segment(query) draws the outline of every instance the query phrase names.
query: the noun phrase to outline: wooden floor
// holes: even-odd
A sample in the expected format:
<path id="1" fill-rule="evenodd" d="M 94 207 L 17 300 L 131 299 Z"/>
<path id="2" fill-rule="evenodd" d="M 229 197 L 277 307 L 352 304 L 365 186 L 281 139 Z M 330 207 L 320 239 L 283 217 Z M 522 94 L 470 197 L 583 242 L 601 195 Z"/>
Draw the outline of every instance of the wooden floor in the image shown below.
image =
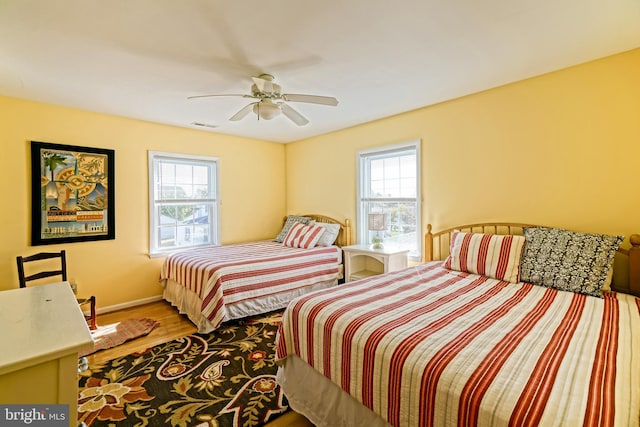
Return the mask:
<path id="1" fill-rule="evenodd" d="M 86 357 L 90 364 L 97 364 L 138 351 L 142 351 L 152 346 L 197 332 L 195 326 L 184 316 L 179 314 L 175 308 L 165 301 L 156 302 L 124 310 L 98 315 L 98 325 L 104 326 L 130 318 L 149 318 L 159 321 L 160 325 L 146 336 L 134 339 L 114 348 L 99 351 Z M 305 417 L 291 411 L 266 425 L 268 427 L 309 427 L 313 426 Z"/>

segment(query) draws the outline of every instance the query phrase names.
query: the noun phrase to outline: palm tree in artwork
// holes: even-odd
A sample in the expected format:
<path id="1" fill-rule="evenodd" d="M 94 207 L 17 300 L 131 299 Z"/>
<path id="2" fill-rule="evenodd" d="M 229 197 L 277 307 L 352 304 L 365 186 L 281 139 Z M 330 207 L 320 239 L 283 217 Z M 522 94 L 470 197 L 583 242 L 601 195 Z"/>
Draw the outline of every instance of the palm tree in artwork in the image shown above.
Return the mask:
<path id="1" fill-rule="evenodd" d="M 57 197 L 58 193 L 58 187 L 55 182 L 54 172 L 57 167 L 66 165 L 65 157 L 55 152 L 48 151 L 43 153 L 42 158 L 42 163 L 43 167 L 42 176 L 43 176 L 42 183 L 45 187 L 42 199 L 42 209 L 46 211 L 46 197 Z M 47 172 L 48 168 L 51 176 L 50 179 L 46 179 Z"/>
<path id="2" fill-rule="evenodd" d="M 44 156 L 44 163 L 45 169 L 49 169 L 51 174 L 51 181 L 54 181 L 54 172 L 57 167 L 61 166 L 66 164 L 64 157 L 56 153 L 52 153 Z"/>

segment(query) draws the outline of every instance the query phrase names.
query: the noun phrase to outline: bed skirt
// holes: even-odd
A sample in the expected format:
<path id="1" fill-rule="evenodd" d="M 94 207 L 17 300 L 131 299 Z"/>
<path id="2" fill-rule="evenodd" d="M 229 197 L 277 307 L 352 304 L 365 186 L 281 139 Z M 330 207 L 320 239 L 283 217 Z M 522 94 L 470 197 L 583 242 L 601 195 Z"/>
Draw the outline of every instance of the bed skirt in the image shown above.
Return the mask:
<path id="1" fill-rule="evenodd" d="M 296 356 L 291 355 L 281 361 L 275 379 L 282 389 L 292 409 L 303 415 L 317 427 L 388 427 L 389 425 L 384 419 L 361 404 L 327 378 Z M 307 385 L 313 383 L 313 388 Z"/>
<path id="2" fill-rule="evenodd" d="M 330 281 L 322 282 L 306 287 L 283 293 L 275 294 L 243 301 L 224 306 L 224 321 L 242 318 L 285 308 L 292 299 L 312 291 L 323 289 L 337 285 L 338 280 L 332 280 Z M 201 314 L 202 301 L 197 294 L 174 281 L 170 279 L 166 279 L 163 284 L 164 288 L 163 294 L 163 298 L 177 308 L 180 313 L 186 315 L 196 326 L 199 333 L 208 333 L 216 329 L 215 325 L 210 322 L 206 317 Z"/>

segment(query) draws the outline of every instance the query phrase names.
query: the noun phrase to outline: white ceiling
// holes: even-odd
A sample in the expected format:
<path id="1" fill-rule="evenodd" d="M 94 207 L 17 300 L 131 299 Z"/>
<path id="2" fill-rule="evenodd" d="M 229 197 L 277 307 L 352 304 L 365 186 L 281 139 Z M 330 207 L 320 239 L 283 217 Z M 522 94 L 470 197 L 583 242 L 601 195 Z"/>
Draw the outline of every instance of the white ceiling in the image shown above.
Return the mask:
<path id="1" fill-rule="evenodd" d="M 286 0 L 255 1 L 250 0 L 0 0 L 0 94 L 8 96 L 179 126 L 208 130 L 191 124 L 197 122 L 215 125 L 214 132 L 280 142 L 289 142 L 363 123 L 624 51 L 640 47 L 640 0 L 330 0 L 320 1 Z M 289 104 L 311 121 L 307 126 L 298 127 L 282 115 L 270 121 L 260 120 L 253 114 L 235 123 L 227 119 L 253 99 L 227 97 L 187 100 L 188 96 L 213 93 L 224 94 L 249 94 L 252 74 L 272 73 L 284 92 L 332 96 L 340 100 L 338 107 L 298 103 Z"/>

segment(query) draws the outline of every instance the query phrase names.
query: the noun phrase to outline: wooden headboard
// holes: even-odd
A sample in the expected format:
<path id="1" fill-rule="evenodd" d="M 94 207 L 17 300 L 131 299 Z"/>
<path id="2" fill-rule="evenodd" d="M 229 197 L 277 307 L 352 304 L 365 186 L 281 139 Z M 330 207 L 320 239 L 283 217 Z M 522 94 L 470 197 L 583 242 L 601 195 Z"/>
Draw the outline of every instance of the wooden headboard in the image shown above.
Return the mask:
<path id="1" fill-rule="evenodd" d="M 451 235 L 454 230 L 459 230 L 465 232 L 471 232 L 503 235 L 508 234 L 523 235 L 523 227 L 536 226 L 531 224 L 502 222 L 504 223 L 483 223 L 463 225 L 432 233 L 432 227 L 429 223 L 425 237 L 424 261 L 444 260 L 449 254 Z M 633 295 L 640 297 L 640 234 L 632 234 L 629 239 L 631 247 L 627 249 L 622 248 L 618 249 L 614 265 L 614 280 L 612 286 L 613 290 Z"/>
<path id="2" fill-rule="evenodd" d="M 305 214 L 300 216 L 308 217 L 317 222 L 322 223 L 336 224 L 340 225 L 340 230 L 337 238 L 335 244 L 340 247 L 347 246 L 351 245 L 351 227 L 350 220 L 346 219 L 342 222 L 330 217 L 324 215 L 316 214 Z M 286 221 L 286 215 L 283 221 Z"/>

